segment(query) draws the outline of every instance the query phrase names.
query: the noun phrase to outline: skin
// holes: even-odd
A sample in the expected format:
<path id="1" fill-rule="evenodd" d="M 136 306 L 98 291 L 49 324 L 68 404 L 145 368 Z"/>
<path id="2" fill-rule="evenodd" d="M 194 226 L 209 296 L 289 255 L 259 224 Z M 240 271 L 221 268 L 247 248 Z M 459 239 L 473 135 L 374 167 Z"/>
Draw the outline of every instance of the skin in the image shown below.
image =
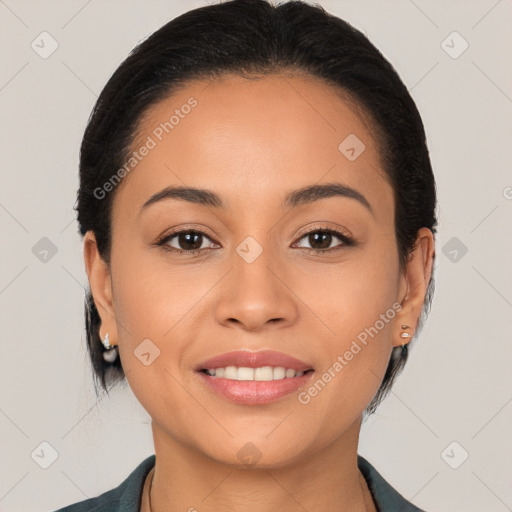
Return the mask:
<path id="1" fill-rule="evenodd" d="M 195 81 L 150 109 L 139 126 L 139 143 L 192 96 L 199 103 L 126 177 L 116 192 L 112 214 L 112 245 L 110 269 L 99 256 L 93 232 L 85 234 L 84 256 L 91 289 L 101 317 L 101 333 L 109 332 L 111 343 L 119 345 L 120 356 L 132 391 L 151 417 L 156 461 L 151 499 L 153 511 L 175 511 L 266 511 L 376 510 L 365 481 L 357 467 L 357 449 L 362 413 L 381 383 L 393 347 L 403 344 L 401 324 L 416 328 L 432 270 L 434 240 L 431 231 L 422 227 L 406 268 L 400 269 L 395 235 L 393 191 L 383 172 L 371 127 L 354 105 L 330 86 L 308 76 L 275 74 L 254 81 L 230 75 L 211 83 Z M 204 359 L 237 349 L 282 351 L 313 365 L 315 382 L 367 327 L 372 326 L 395 302 L 403 305 L 399 313 L 306 405 L 299 403 L 296 392 L 268 405 L 239 405 L 223 399 L 207 389 L 192 368 Z M 281 202 L 288 191 L 328 181 L 350 186 L 363 194 L 371 206 L 372 213 L 354 198 L 332 197 L 286 209 Z M 201 187 L 216 192 L 228 206 L 225 210 L 176 199 L 161 200 L 139 213 L 144 202 L 168 185 Z M 172 229 L 199 229 L 207 233 L 201 254 L 191 255 L 168 252 L 153 244 Z M 307 253 L 307 247 L 322 247 L 303 234 L 327 228 L 350 233 L 356 242 L 350 247 L 334 236 L 322 253 Z M 367 147 L 355 161 L 349 161 L 338 149 L 339 143 L 353 132 Z M 261 255 L 249 265 L 235 249 L 249 235 L 264 249 Z M 147 337 L 160 349 L 160 356 L 145 367 L 133 352 Z M 262 454 L 257 462 L 248 468 L 236 455 L 249 442 Z M 177 236 L 167 244 L 180 247 Z"/>

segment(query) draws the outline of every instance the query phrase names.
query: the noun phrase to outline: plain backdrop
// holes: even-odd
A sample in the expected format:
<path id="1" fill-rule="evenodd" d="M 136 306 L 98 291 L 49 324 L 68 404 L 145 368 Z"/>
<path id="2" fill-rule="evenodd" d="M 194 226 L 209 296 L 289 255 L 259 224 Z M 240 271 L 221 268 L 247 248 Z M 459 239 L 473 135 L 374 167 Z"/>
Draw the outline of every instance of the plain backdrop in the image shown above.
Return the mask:
<path id="1" fill-rule="evenodd" d="M 398 70 L 423 116 L 438 186 L 440 227 L 437 243 L 436 290 L 431 314 L 391 395 L 363 426 L 359 450 L 406 498 L 430 512 L 504 512 L 512 509 L 512 443 L 509 431 L 512 420 L 511 332 L 512 294 L 512 131 L 510 122 L 512 110 L 512 1 L 375 0 L 371 1 L 323 0 L 318 3 L 364 32 Z M 97 399 L 86 352 L 83 305 L 86 277 L 73 206 L 76 198 L 79 145 L 90 111 L 103 86 L 132 48 L 142 39 L 182 12 L 207 4 L 202 0 L 103 0 L 32 1 L 0 0 L 0 126 L 0 218 L 1 236 L 0 295 L 1 334 L 0 385 L 0 512 L 48 511 L 91 497 L 117 486 L 146 457 L 154 452 L 148 415 L 125 384 L 117 386 L 108 398 Z"/>

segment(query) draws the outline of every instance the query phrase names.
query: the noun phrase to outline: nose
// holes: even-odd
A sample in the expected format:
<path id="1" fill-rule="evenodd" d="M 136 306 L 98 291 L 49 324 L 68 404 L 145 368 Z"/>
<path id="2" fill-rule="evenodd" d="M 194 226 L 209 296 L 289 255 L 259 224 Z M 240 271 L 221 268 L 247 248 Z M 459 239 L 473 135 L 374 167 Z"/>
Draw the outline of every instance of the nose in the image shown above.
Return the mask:
<path id="1" fill-rule="evenodd" d="M 292 291 L 291 283 L 287 283 L 287 274 L 282 266 L 286 263 L 279 263 L 277 258 L 272 257 L 271 250 L 264 250 L 262 254 L 255 260 L 249 263 L 234 252 L 232 260 L 233 268 L 223 281 L 218 300 L 215 313 L 217 322 L 228 327 L 236 327 L 248 331 L 258 331 L 263 329 L 284 327 L 293 324 L 296 320 L 298 313 L 296 298 Z"/>

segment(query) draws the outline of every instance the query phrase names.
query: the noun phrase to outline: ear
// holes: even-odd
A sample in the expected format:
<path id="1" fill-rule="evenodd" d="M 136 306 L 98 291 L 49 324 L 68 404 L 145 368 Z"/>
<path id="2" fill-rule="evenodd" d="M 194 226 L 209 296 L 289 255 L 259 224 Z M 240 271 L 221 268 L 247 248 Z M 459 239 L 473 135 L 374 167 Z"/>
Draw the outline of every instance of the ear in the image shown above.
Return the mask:
<path id="1" fill-rule="evenodd" d="M 118 338 L 117 325 L 113 303 L 112 284 L 110 270 L 105 261 L 101 258 L 93 231 L 87 231 L 84 237 L 84 260 L 90 287 L 94 300 L 95 305 L 101 318 L 100 333 L 100 337 L 104 336 L 108 332 L 111 345 L 118 345 Z"/>
<path id="2" fill-rule="evenodd" d="M 393 345 L 398 346 L 409 342 L 411 338 L 403 338 L 400 335 L 404 332 L 410 333 L 412 338 L 416 332 L 418 321 L 422 311 L 433 267 L 434 253 L 434 237 L 432 232 L 428 228 L 424 227 L 418 231 L 414 247 L 409 256 L 405 269 L 400 278 L 399 295 L 398 300 L 401 301 L 402 309 L 397 313 L 396 318 L 393 335 Z M 402 328 L 402 325 L 408 326 L 408 328 Z"/>

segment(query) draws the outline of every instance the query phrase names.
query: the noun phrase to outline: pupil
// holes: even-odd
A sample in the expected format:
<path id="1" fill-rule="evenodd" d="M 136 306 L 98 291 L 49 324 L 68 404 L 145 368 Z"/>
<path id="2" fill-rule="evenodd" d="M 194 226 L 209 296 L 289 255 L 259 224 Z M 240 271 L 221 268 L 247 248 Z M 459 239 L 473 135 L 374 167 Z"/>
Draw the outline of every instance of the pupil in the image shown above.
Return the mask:
<path id="1" fill-rule="evenodd" d="M 179 246 L 185 250 L 192 250 L 199 249 L 202 244 L 202 235 L 198 233 L 183 233 L 179 235 Z"/>
<path id="2" fill-rule="evenodd" d="M 318 249 L 329 248 L 332 240 L 332 234 L 325 232 L 317 232 L 309 235 L 309 243 L 313 248 Z M 319 242 L 320 240 L 321 246 L 319 247 L 315 247 L 315 244 Z"/>

